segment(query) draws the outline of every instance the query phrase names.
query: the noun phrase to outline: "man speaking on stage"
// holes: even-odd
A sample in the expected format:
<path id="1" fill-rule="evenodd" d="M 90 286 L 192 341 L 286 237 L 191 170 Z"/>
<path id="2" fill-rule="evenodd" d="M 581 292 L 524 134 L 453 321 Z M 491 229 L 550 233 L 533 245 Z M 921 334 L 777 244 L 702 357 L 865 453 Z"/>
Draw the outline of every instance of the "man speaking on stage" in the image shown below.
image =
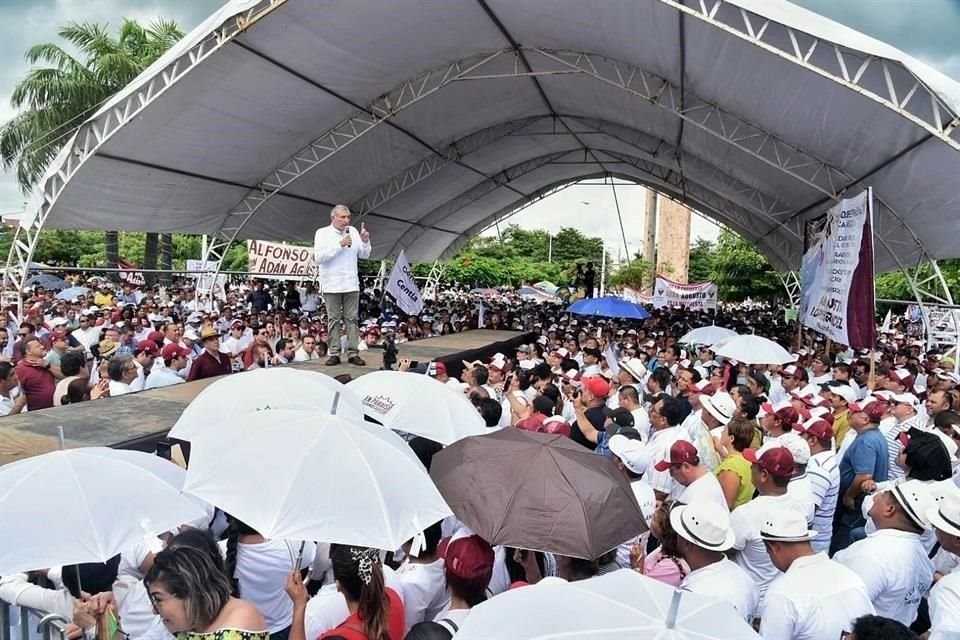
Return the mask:
<path id="1" fill-rule="evenodd" d="M 359 367 L 367 364 L 358 356 L 358 315 L 359 293 L 358 258 L 367 259 L 371 253 L 370 235 L 362 222 L 360 231 L 350 226 L 351 212 L 345 205 L 337 205 L 330 211 L 331 225 L 317 229 L 315 236 L 314 259 L 318 266 L 321 291 L 327 310 L 329 340 L 327 366 L 340 365 L 341 339 L 341 328 L 346 324 L 348 362 Z"/>

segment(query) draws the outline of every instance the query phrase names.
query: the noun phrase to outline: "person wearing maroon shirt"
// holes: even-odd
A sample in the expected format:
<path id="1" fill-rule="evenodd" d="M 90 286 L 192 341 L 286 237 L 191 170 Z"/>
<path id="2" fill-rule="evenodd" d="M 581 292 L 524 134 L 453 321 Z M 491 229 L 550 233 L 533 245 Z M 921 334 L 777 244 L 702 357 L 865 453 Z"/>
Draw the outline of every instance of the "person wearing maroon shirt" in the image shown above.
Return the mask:
<path id="1" fill-rule="evenodd" d="M 33 411 L 53 407 L 53 398 L 56 385 L 56 379 L 50 370 L 51 364 L 44 359 L 46 349 L 37 337 L 25 337 L 23 341 L 24 356 L 16 365 L 16 373 L 20 383 L 20 389 L 26 395 L 28 410 Z"/>
<path id="2" fill-rule="evenodd" d="M 193 361 L 187 380 L 194 381 L 231 373 L 232 368 L 230 359 L 228 355 L 219 351 L 221 334 L 215 329 L 211 327 L 206 327 L 201 330 L 199 337 L 204 349 Z"/>

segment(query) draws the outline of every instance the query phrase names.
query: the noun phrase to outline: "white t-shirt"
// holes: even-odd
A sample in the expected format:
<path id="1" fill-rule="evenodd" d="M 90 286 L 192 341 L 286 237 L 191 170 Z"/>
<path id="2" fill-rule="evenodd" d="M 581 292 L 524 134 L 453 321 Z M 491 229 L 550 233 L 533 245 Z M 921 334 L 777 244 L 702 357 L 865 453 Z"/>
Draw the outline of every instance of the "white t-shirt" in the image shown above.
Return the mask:
<path id="1" fill-rule="evenodd" d="M 131 386 L 118 381 L 110 380 L 109 383 L 109 389 L 110 397 L 115 397 L 131 393 L 133 392 Z"/>
<path id="2" fill-rule="evenodd" d="M 874 604 L 878 615 L 894 619 L 908 626 L 915 620 L 920 602 L 932 583 L 934 569 L 918 534 L 892 529 L 880 529 L 835 554 L 834 559 L 850 568 L 863 579 L 870 599 Z"/>
<path id="3" fill-rule="evenodd" d="M 721 487 L 717 478 L 713 473 L 707 472 L 689 485 L 684 487 L 677 482 L 676 499 L 684 504 L 691 504 L 694 502 L 712 502 L 726 510 L 730 509 Z"/>
<path id="4" fill-rule="evenodd" d="M 842 632 L 851 630 L 853 621 L 861 616 L 876 613 L 863 581 L 852 571 L 840 563 L 829 559 L 825 552 L 811 556 L 801 557 L 794 561 L 787 571 L 772 582 L 767 591 L 760 631 L 764 638 L 789 638 L 793 640 L 817 640 L 829 638 L 840 638 Z"/>
<path id="5" fill-rule="evenodd" d="M 432 620 L 450 605 L 450 596 L 447 591 L 444 573 L 444 559 L 438 559 L 430 563 L 424 564 L 407 561 L 397 569 L 397 575 L 402 585 L 404 596 L 404 608 L 406 620 L 406 631 L 413 625 L 419 622 Z"/>
<path id="6" fill-rule="evenodd" d="M 641 406 L 640 406 L 630 411 L 634 419 L 634 428 L 640 433 L 641 439 L 645 444 L 649 439 L 651 426 L 648 412 Z"/>
<path id="7" fill-rule="evenodd" d="M 646 480 L 654 490 L 669 494 L 673 493 L 676 482 L 670 475 L 668 470 L 661 472 L 656 470 L 654 466 L 657 462 L 666 459 L 670 449 L 674 442 L 678 440 L 690 440 L 681 426 L 677 426 L 651 432 L 651 436 L 647 444 L 651 462 L 644 476 Z"/>
<path id="8" fill-rule="evenodd" d="M 336 628 L 350 616 L 345 597 L 338 591 L 335 582 L 323 586 L 307 603 L 305 611 L 305 636 L 307 640 L 315 640 L 323 634 Z M 383 566 L 384 581 L 386 586 L 394 590 L 402 602 L 405 597 L 402 589 L 402 585 L 395 573 L 389 566 Z"/>
<path id="9" fill-rule="evenodd" d="M 931 634 L 929 640 L 943 640 L 960 638 L 960 572 L 954 572 L 940 579 L 930 592 L 928 601 L 931 624 Z"/>
<path id="10" fill-rule="evenodd" d="M 759 592 L 757 586 L 748 574 L 738 565 L 725 557 L 719 561 L 690 572 L 680 583 L 679 588 L 684 590 L 717 598 L 729 602 L 745 620 L 752 622 L 759 600 Z"/>
<path id="11" fill-rule="evenodd" d="M 616 556 L 616 562 L 622 568 L 630 568 L 630 551 L 635 542 L 644 546 L 649 536 L 649 530 L 656 507 L 656 499 L 653 490 L 642 477 L 631 481 L 630 485 L 648 528 L 648 532 L 622 543 L 618 548 Z"/>
<path id="12" fill-rule="evenodd" d="M 759 603 L 754 617 L 759 617 L 764 604 L 764 597 L 768 586 L 781 572 L 773 565 L 760 536 L 760 529 L 770 508 L 788 508 L 807 515 L 805 508 L 797 504 L 788 493 L 780 496 L 761 495 L 735 509 L 731 514 L 731 526 L 735 534 L 734 548 L 737 552 L 733 560 L 750 575 L 759 588 Z"/>
<path id="13" fill-rule="evenodd" d="M 291 600 L 286 594 L 283 587 L 291 570 L 291 557 L 296 557 L 300 547 L 300 542 L 277 540 L 269 540 L 262 543 L 238 543 L 235 575 L 239 584 L 241 597 L 253 603 L 263 615 L 270 633 L 281 631 L 291 624 L 293 609 Z M 312 542 L 306 542 L 304 546 L 302 566 L 307 566 L 313 561 L 317 546 Z M 221 541 L 221 548 L 226 554 L 227 541 Z"/>

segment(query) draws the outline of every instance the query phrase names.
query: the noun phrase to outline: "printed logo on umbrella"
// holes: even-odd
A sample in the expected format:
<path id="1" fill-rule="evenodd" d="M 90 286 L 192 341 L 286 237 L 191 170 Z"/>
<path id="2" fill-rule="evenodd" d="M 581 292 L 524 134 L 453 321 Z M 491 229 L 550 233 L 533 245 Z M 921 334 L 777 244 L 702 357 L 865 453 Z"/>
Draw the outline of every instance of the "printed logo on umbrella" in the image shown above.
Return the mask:
<path id="1" fill-rule="evenodd" d="M 365 396 L 362 401 L 363 406 L 371 409 L 384 416 L 394 409 L 395 404 L 388 396 L 380 395 L 375 396 Z"/>

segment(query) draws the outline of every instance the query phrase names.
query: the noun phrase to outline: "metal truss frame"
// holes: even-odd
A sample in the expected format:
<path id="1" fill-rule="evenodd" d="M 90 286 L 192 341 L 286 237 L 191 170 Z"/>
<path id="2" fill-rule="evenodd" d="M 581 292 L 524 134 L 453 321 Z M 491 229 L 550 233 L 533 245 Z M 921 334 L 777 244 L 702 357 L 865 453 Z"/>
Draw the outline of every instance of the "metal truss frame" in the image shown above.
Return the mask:
<path id="1" fill-rule="evenodd" d="M 798 308 L 800 300 L 801 285 L 797 271 L 789 271 L 787 272 L 776 272 L 786 291 L 791 308 Z"/>
<path id="2" fill-rule="evenodd" d="M 931 135 L 960 152 L 960 140 L 953 135 L 960 125 L 960 116 L 943 103 L 942 99 L 902 64 L 871 55 L 866 55 L 775 22 L 724 0 L 699 0 L 686 4 L 681 0 L 657 0 L 663 4 L 712 26 L 868 98 L 887 108 L 926 131 Z"/>
<path id="3" fill-rule="evenodd" d="M 29 275 L 29 266 L 48 216 L 66 185 L 86 160 L 92 156 L 118 131 L 199 65 L 254 24 L 288 0 L 263 0 L 247 10 L 227 20 L 217 29 L 173 61 L 164 69 L 148 78 L 130 94 L 113 106 L 99 111 L 89 120 L 83 124 L 54 161 L 59 164 L 54 172 L 47 175 L 36 197 L 39 201 L 37 208 L 28 207 L 18 226 L 7 261 L 5 279 L 21 292 Z M 22 318 L 22 298 L 18 296 L 18 315 Z"/>
<path id="4" fill-rule="evenodd" d="M 438 287 L 446 268 L 446 262 L 438 259 L 434 261 L 426 281 L 422 295 L 425 300 L 429 300 L 436 301 Z"/>
<path id="5" fill-rule="evenodd" d="M 633 64 L 583 52 L 518 46 L 472 56 L 425 72 L 403 82 L 324 133 L 269 174 L 225 215 L 203 261 L 218 264 L 244 227 L 271 197 L 375 128 L 453 82 L 560 74 L 580 74 L 620 89 L 666 111 L 836 201 L 849 191 L 865 187 L 856 178 L 752 123 Z M 865 96 L 923 129 L 927 134 L 960 152 L 960 118 L 904 66 L 889 60 L 863 55 L 753 14 L 722 0 L 701 0 L 690 7 L 677 0 L 657 0 L 663 4 Z M 35 207 L 24 215 L 13 242 L 6 274 L 13 286 L 22 289 L 42 229 L 54 204 L 76 171 L 115 134 L 196 67 L 287 0 L 264 0 L 229 20 L 114 105 L 101 111 L 81 126 L 43 182 Z M 876 237 L 907 277 L 922 308 L 925 300 L 953 300 L 938 267 L 907 222 L 880 197 L 876 200 L 883 214 L 875 218 Z M 408 172 L 397 182 L 368 194 L 358 201 L 363 214 L 458 159 L 450 147 L 421 166 L 419 178 Z M 681 175 L 685 177 L 690 161 L 686 152 L 678 157 Z M 777 220 L 782 214 L 770 211 L 768 219 Z M 920 275 L 925 264 L 933 275 Z M 684 181 L 682 194 L 690 185 Z"/>

